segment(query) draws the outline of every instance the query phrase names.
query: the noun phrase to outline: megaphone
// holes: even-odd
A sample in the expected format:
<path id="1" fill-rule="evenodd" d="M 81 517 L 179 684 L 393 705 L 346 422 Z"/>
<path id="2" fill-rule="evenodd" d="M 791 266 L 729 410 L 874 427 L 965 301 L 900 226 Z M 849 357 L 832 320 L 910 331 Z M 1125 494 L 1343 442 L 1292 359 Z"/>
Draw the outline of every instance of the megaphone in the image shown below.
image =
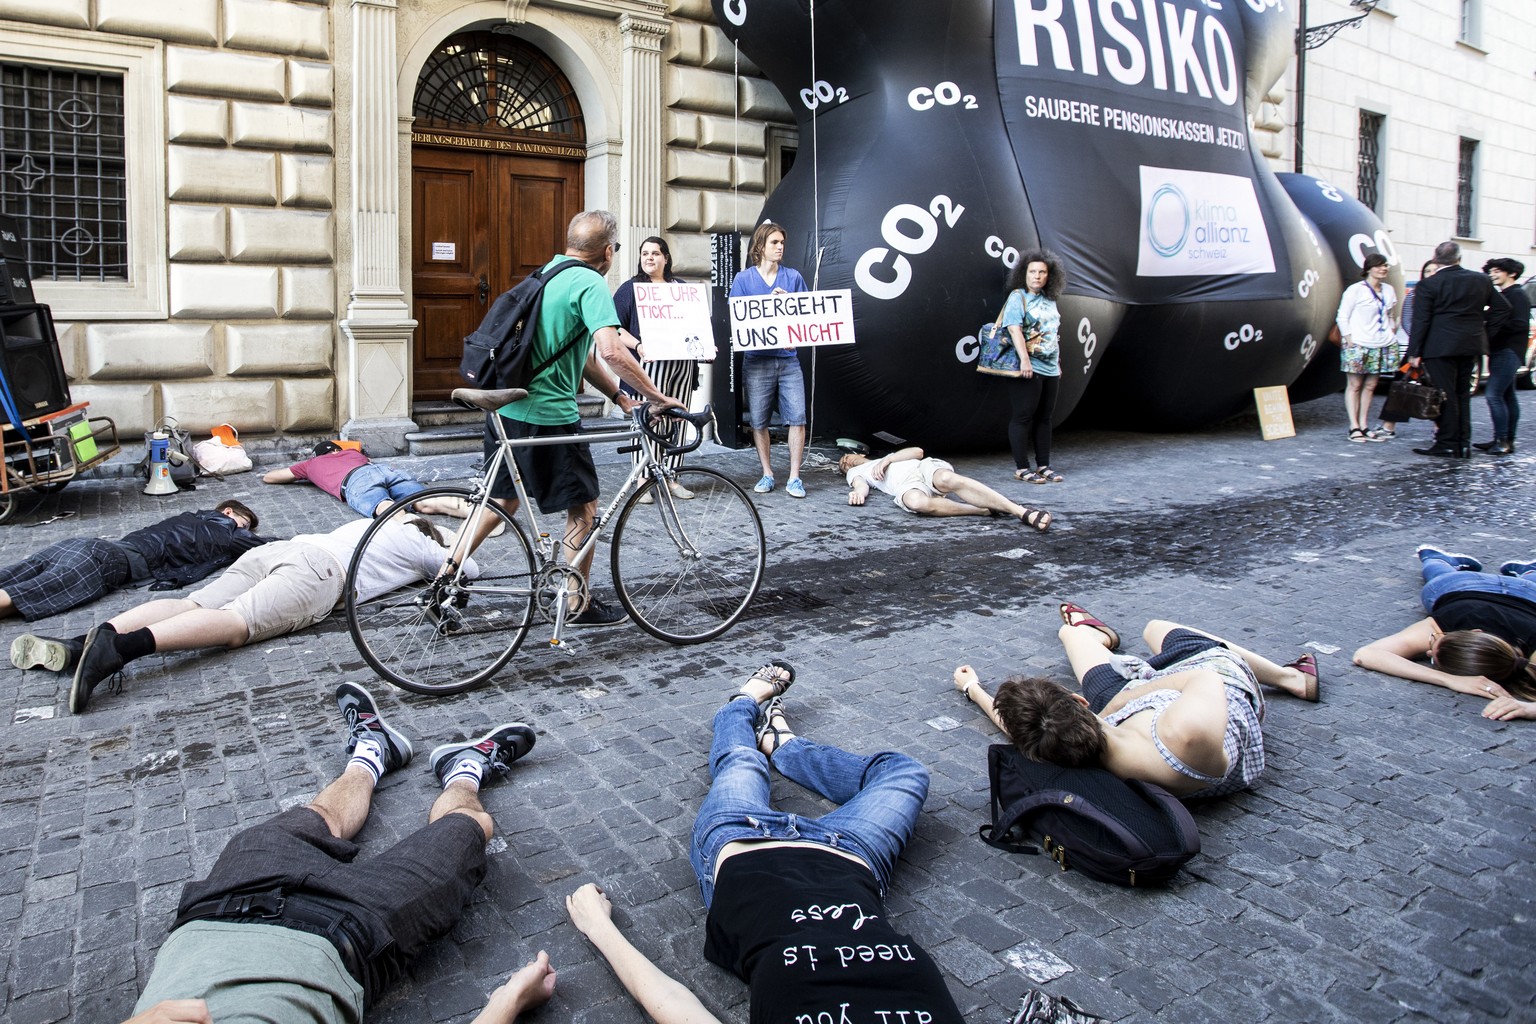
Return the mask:
<path id="1" fill-rule="evenodd" d="M 186 456 L 180 452 L 172 452 L 169 447 L 169 435 L 162 431 L 151 433 L 149 451 L 149 478 L 143 493 L 149 495 L 164 495 L 176 493 L 179 489 L 171 477 L 170 468 L 172 461 L 179 463 L 186 461 Z"/>

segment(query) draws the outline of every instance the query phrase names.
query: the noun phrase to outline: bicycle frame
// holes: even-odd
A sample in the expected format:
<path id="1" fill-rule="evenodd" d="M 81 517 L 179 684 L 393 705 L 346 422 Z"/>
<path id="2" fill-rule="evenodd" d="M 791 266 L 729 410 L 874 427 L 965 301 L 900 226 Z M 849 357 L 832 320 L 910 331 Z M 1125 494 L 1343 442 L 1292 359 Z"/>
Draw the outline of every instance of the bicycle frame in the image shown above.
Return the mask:
<path id="1" fill-rule="evenodd" d="M 531 589 L 537 598 L 552 567 L 563 565 L 562 584 L 579 571 L 575 568 L 592 556 L 606 527 L 632 492 L 639 489 L 647 479 L 656 481 L 653 494 L 667 531 L 686 557 L 694 557 L 696 549 L 683 531 L 667 481 L 668 471 L 645 442 L 648 438 L 665 443 L 665 439 L 646 429 L 643 423 L 649 407 L 643 404 L 633 411 L 628 428 L 562 435 L 513 439 L 507 435 L 500 415 L 491 415 L 499 441 L 495 451 L 483 467 L 473 491 L 474 506 L 451 551 L 456 575 L 464 538 L 476 536 L 489 496 L 490 485 L 505 466 L 512 479 L 518 503 L 513 519 L 522 518 L 526 525 L 535 563 Z M 641 456 L 609 502 L 594 519 L 585 539 L 568 560 L 560 558 L 565 550 L 564 531 L 558 548 L 551 533 L 541 528 L 512 453 L 513 449 L 573 444 L 611 443 L 635 443 Z M 562 632 L 569 612 L 569 601 L 551 598 L 554 629 L 549 645 L 563 646 Z M 702 424 L 694 423 L 700 432 L 696 442 L 679 450 L 690 451 L 702 443 Z M 581 588 L 571 593 L 578 594 L 587 586 L 584 577 Z"/>

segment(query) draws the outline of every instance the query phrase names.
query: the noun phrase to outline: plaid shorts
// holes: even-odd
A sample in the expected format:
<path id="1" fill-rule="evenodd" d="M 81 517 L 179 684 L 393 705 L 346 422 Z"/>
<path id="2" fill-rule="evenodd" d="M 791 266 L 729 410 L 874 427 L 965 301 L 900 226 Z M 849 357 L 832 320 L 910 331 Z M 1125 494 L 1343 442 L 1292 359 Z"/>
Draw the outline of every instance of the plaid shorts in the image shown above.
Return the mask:
<path id="1" fill-rule="evenodd" d="M 44 618 L 99 599 L 127 584 L 131 575 L 127 557 L 122 547 L 113 542 L 94 538 L 57 541 L 33 555 L 0 571 L 0 590 L 6 591 L 19 613 L 28 621 Z"/>

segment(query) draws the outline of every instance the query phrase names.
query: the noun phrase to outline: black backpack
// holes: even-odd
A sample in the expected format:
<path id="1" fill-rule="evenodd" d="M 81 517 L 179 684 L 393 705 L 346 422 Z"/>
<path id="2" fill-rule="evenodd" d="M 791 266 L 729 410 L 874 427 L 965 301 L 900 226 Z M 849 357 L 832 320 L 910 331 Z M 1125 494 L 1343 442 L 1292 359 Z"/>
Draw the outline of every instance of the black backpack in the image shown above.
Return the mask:
<path id="1" fill-rule="evenodd" d="M 1074 869 L 1098 880 L 1129 886 L 1165 883 L 1201 849 L 1194 818 L 1176 797 L 1154 784 L 1123 780 L 1101 768 L 1069 768 L 1029 760 L 1011 745 L 995 744 L 988 749 L 992 823 L 980 827 L 978 836 L 990 845 L 1011 852 L 1037 854 L 1043 851 L 1065 870 Z"/>
<path id="2" fill-rule="evenodd" d="M 551 356 L 530 368 L 530 357 L 537 333 L 537 324 L 544 285 L 555 276 L 571 268 L 589 266 L 580 260 L 569 259 L 546 270 L 533 273 L 497 298 L 476 330 L 464 339 L 464 351 L 460 367 L 461 374 L 472 387 L 483 389 L 524 388 L 574 346 L 587 332 L 583 326 Z"/>

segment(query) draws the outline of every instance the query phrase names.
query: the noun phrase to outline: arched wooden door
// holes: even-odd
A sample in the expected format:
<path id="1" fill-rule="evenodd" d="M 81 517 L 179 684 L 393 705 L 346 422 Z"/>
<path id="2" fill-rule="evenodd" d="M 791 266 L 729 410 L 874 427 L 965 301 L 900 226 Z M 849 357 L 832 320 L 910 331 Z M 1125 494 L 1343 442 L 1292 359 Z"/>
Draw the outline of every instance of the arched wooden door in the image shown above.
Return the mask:
<path id="1" fill-rule="evenodd" d="M 495 297 L 563 250 L 566 224 L 583 206 L 584 128 L 579 104 L 570 83 L 549 58 L 525 41 L 501 32 L 459 33 L 444 42 L 424 67 L 415 94 L 412 157 L 412 255 L 413 311 L 418 324 L 413 352 L 414 401 L 441 400 L 463 382 L 458 373 L 463 337 L 475 328 Z"/>

